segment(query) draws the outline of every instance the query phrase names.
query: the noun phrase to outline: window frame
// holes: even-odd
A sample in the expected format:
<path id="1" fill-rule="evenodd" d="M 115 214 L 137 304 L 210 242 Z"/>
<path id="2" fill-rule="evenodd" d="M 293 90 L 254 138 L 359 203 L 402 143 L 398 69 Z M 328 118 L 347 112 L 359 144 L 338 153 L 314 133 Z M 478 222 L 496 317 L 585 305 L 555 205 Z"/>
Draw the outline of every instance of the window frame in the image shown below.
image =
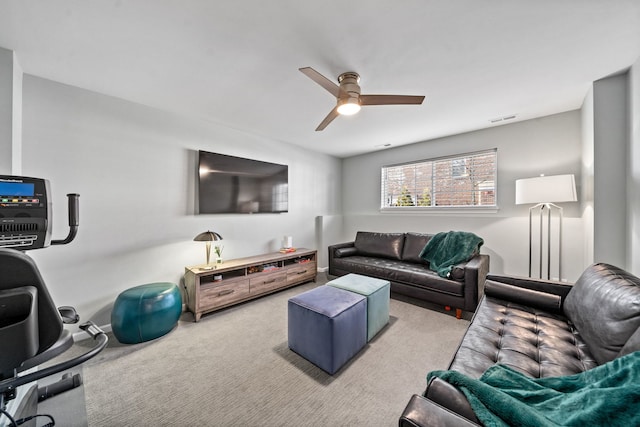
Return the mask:
<path id="1" fill-rule="evenodd" d="M 481 213 L 495 213 L 499 210 L 498 203 L 498 152 L 497 148 L 489 149 L 424 159 L 414 161 L 383 165 L 380 170 L 380 213 L 405 214 L 465 214 L 472 213 L 475 215 Z M 469 172 L 466 163 L 466 159 L 485 154 L 494 154 L 493 183 L 493 195 L 495 204 L 491 205 L 444 205 L 418 206 L 417 203 L 413 206 L 385 206 L 386 187 L 385 176 L 385 170 L 389 168 L 427 163 L 431 163 L 431 167 L 435 169 L 436 162 L 451 160 L 465 160 L 464 175 L 454 174 L 452 169 L 451 179 L 456 180 L 467 177 Z M 431 176 L 431 185 L 430 189 L 431 197 L 433 197 L 434 184 L 433 180 L 437 178 L 436 171 L 432 169 Z M 451 168 L 455 167 L 452 163 Z"/>

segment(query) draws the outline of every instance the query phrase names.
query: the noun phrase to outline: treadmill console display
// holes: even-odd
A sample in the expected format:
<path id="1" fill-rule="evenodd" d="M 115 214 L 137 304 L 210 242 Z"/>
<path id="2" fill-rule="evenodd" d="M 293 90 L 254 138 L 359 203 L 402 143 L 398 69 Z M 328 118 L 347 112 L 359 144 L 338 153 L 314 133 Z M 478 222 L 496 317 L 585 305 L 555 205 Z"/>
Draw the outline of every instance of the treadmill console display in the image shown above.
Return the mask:
<path id="1" fill-rule="evenodd" d="M 49 183 L 46 179 L 0 175 L 0 247 L 11 247 L 22 250 L 35 249 L 49 246 L 51 239 L 50 223 L 51 219 L 51 211 L 48 199 Z"/>

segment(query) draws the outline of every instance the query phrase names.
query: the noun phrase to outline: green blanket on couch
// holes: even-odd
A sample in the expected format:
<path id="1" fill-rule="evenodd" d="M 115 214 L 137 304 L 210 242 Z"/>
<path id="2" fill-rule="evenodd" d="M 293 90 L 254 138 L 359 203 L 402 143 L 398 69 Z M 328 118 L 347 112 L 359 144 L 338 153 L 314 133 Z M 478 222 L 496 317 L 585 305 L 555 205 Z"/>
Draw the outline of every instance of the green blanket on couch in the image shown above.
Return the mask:
<path id="1" fill-rule="evenodd" d="M 448 277 L 454 265 L 468 260 L 479 252 L 484 240 L 471 232 L 453 231 L 438 233 L 431 238 L 421 252 L 419 257 L 429 262 L 429 268 L 437 273 L 440 277 Z"/>
<path id="2" fill-rule="evenodd" d="M 469 401 L 477 417 L 486 427 L 515 425 L 520 426 L 632 426 L 640 426 L 640 352 L 635 352 L 581 373 L 563 377 L 531 378 L 503 365 L 495 365 L 488 369 L 478 381 L 455 371 L 436 371 L 429 373 L 427 379 L 436 376 L 461 389 Z"/>

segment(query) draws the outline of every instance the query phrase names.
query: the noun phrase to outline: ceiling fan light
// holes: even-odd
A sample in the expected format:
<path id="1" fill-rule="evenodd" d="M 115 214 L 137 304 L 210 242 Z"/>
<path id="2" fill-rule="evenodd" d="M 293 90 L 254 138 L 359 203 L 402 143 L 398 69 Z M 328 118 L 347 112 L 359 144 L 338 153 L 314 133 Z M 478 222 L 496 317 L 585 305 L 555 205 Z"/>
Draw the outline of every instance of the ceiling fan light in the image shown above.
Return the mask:
<path id="1" fill-rule="evenodd" d="M 360 111 L 361 107 L 356 98 L 350 98 L 339 103 L 337 108 L 337 112 L 342 115 L 351 115 L 355 114 Z"/>

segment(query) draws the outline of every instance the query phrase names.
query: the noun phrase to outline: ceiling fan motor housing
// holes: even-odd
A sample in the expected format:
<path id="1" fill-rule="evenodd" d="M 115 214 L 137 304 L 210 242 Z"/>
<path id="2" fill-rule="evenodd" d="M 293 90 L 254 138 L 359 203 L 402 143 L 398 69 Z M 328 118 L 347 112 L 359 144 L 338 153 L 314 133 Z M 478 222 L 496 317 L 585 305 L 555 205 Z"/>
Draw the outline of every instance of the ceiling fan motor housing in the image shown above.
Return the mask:
<path id="1" fill-rule="evenodd" d="M 338 81 L 340 85 L 341 93 L 339 98 L 341 99 L 345 98 L 343 93 L 349 97 L 347 98 L 355 98 L 359 99 L 361 89 L 358 83 L 359 83 L 360 78 L 358 74 L 354 72 L 345 72 L 338 77 Z"/>

